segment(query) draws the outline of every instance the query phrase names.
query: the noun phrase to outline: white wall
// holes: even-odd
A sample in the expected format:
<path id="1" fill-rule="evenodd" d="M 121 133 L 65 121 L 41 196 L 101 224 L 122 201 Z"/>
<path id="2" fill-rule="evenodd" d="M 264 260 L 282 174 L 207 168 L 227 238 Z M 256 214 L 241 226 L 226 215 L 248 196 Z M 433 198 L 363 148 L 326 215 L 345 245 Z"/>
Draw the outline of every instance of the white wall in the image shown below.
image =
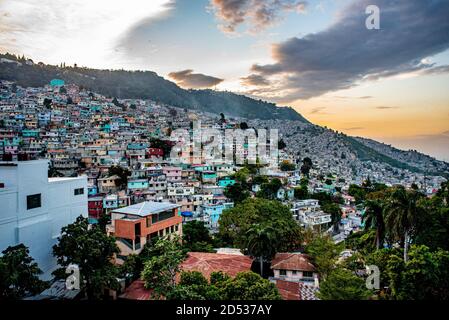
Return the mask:
<path id="1" fill-rule="evenodd" d="M 5 183 L 5 188 L 0 190 L 0 251 L 12 246 L 22 243 L 29 247 L 31 256 L 38 262 L 39 266 L 44 272 L 42 278 L 51 279 L 51 273 L 56 267 L 56 261 L 52 254 L 52 247 L 56 243 L 62 227 L 72 223 L 79 215 L 88 216 L 87 197 L 87 177 L 56 179 L 48 180 L 48 162 L 44 160 L 16 162 L 17 166 L 13 167 L 0 166 L 0 181 Z M 41 194 L 41 207 L 27 210 L 27 195 Z M 84 188 L 84 194 L 75 196 L 73 191 L 77 188 Z"/>

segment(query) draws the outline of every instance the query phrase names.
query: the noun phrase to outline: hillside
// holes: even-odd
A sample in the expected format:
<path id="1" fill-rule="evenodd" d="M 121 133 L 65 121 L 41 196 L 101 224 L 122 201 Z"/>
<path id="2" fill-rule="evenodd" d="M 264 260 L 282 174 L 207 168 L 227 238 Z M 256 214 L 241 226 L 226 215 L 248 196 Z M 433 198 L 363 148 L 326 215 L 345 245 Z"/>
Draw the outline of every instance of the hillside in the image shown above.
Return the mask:
<path id="1" fill-rule="evenodd" d="M 399 182 L 412 173 L 420 175 L 449 177 L 449 164 L 415 151 L 402 151 L 391 146 L 368 139 L 348 136 L 329 129 L 308 123 L 301 123 L 296 121 L 276 120 L 261 121 L 255 120 L 250 122 L 251 126 L 277 128 L 290 153 L 296 155 L 299 159 L 310 157 L 316 165 L 322 170 L 349 177 L 360 176 L 369 177 L 382 181 L 387 176 L 390 183 Z"/>
<path id="2" fill-rule="evenodd" d="M 103 70 L 73 67 L 61 67 L 34 63 L 30 60 L 20 59 L 12 55 L 0 55 L 0 79 L 14 81 L 19 85 L 25 87 L 38 87 L 46 85 L 53 79 L 57 78 L 62 79 L 67 83 L 76 84 L 89 90 L 97 92 L 106 96 L 127 99 L 150 99 L 160 103 L 178 107 L 214 113 L 222 113 L 230 117 L 242 117 L 250 119 L 286 119 L 307 122 L 304 118 L 290 107 L 277 107 L 275 104 L 228 92 L 221 92 L 210 90 L 184 90 L 175 84 L 159 76 L 155 72 L 145 71 Z"/>

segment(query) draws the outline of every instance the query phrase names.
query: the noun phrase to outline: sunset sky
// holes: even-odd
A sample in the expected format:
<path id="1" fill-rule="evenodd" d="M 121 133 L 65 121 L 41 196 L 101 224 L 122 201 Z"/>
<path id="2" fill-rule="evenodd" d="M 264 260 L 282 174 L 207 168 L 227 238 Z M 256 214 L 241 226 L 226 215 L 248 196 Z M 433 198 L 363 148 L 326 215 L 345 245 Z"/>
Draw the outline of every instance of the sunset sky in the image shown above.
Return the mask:
<path id="1" fill-rule="evenodd" d="M 417 149 L 449 161 L 449 0 L 174 0 L 0 0 L 0 51 L 26 55 L 34 60 L 52 64 L 66 63 L 98 68 L 115 68 L 151 70 L 187 88 L 211 88 L 242 93 L 293 107 L 312 122 L 357 136 L 364 136 L 391 143 L 398 147 Z M 365 8 L 372 4 L 380 7 L 380 30 L 367 30 Z"/>

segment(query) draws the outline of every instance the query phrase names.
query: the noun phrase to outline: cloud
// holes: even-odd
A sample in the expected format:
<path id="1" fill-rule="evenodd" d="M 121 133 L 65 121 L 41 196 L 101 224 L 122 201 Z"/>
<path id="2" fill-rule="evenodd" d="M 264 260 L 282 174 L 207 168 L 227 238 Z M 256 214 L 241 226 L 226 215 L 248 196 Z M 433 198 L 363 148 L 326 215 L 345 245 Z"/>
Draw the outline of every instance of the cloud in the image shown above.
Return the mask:
<path id="1" fill-rule="evenodd" d="M 327 112 L 323 112 L 327 109 L 324 107 L 316 107 L 314 108 L 308 113 L 313 114 L 328 114 Z"/>
<path id="2" fill-rule="evenodd" d="M 270 81 L 269 81 L 264 77 L 260 75 L 254 74 L 252 74 L 246 77 L 243 77 L 240 79 L 243 86 L 266 86 L 270 85 Z"/>
<path id="3" fill-rule="evenodd" d="M 282 13 L 293 11 L 300 13 L 304 12 L 306 7 L 306 1 L 292 0 L 211 0 L 210 3 L 217 19 L 222 22 L 219 27 L 224 33 L 235 33 L 237 28 L 244 23 L 250 24 L 250 32 L 254 32 L 261 31 L 281 20 Z"/>
<path id="4" fill-rule="evenodd" d="M 124 34 L 136 24 L 143 20 L 158 18 L 165 15 L 173 9 L 173 0 L 130 0 L 126 1 L 114 0 L 20 0 L 0 0 L 0 12 L 5 13 L 0 16 L 0 50 L 23 54 L 38 61 L 56 64 L 64 62 L 103 68 L 119 67 L 114 50 L 117 43 Z"/>
<path id="5" fill-rule="evenodd" d="M 401 0 L 352 0 L 352 2 L 337 15 L 337 20 L 329 27 L 323 31 L 307 35 L 301 38 L 292 38 L 272 46 L 272 56 L 276 63 L 264 65 L 254 64 L 250 72 L 267 77 L 278 77 L 277 81 L 272 85 L 282 92 L 282 101 L 287 102 L 319 96 L 329 92 L 351 88 L 364 81 L 370 81 L 406 73 L 429 74 L 448 72 L 448 66 L 436 66 L 427 62 L 426 58 L 447 50 L 449 45 L 449 1 L 445 0 L 419 1 Z M 366 16 L 365 11 L 367 6 L 373 4 L 380 7 L 381 30 L 368 30 L 365 25 Z"/>
<path id="6" fill-rule="evenodd" d="M 397 109 L 400 107 L 392 106 L 378 106 L 374 108 L 381 110 L 386 110 Z"/>
<path id="7" fill-rule="evenodd" d="M 224 81 L 224 79 L 222 79 L 202 74 L 198 73 L 193 73 L 193 70 L 187 69 L 189 70 L 182 70 L 184 71 L 172 72 L 167 75 L 176 82 L 179 86 L 186 88 L 196 88 L 194 89 L 209 88 L 215 86 Z"/>

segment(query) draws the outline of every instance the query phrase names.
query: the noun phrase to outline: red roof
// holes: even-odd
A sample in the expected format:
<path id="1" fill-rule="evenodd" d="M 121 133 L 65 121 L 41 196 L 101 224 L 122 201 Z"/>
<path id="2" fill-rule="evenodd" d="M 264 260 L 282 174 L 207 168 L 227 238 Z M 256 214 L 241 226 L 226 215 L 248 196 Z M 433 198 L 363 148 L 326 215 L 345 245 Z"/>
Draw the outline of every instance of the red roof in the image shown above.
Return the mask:
<path id="1" fill-rule="evenodd" d="M 317 288 L 309 286 L 299 282 L 294 282 L 276 279 L 275 284 L 283 300 L 318 300 L 315 294 L 318 290 Z"/>
<path id="2" fill-rule="evenodd" d="M 307 271 L 312 272 L 316 270 L 315 266 L 309 261 L 309 257 L 307 255 L 298 253 L 277 253 L 272 261 L 271 269 L 288 270 Z"/>
<path id="3" fill-rule="evenodd" d="M 222 271 L 233 277 L 234 277 L 240 272 L 250 271 L 252 263 L 252 259 L 249 257 L 241 255 L 225 254 L 210 253 L 194 252 L 189 252 L 188 257 L 181 265 L 181 270 L 186 271 L 196 271 L 200 272 L 209 280 L 211 272 L 217 272 Z"/>
<path id="4" fill-rule="evenodd" d="M 143 280 L 136 280 L 126 289 L 124 293 L 119 296 L 119 298 L 123 299 L 134 300 L 151 300 L 151 298 L 153 290 L 151 290 L 145 289 Z"/>

